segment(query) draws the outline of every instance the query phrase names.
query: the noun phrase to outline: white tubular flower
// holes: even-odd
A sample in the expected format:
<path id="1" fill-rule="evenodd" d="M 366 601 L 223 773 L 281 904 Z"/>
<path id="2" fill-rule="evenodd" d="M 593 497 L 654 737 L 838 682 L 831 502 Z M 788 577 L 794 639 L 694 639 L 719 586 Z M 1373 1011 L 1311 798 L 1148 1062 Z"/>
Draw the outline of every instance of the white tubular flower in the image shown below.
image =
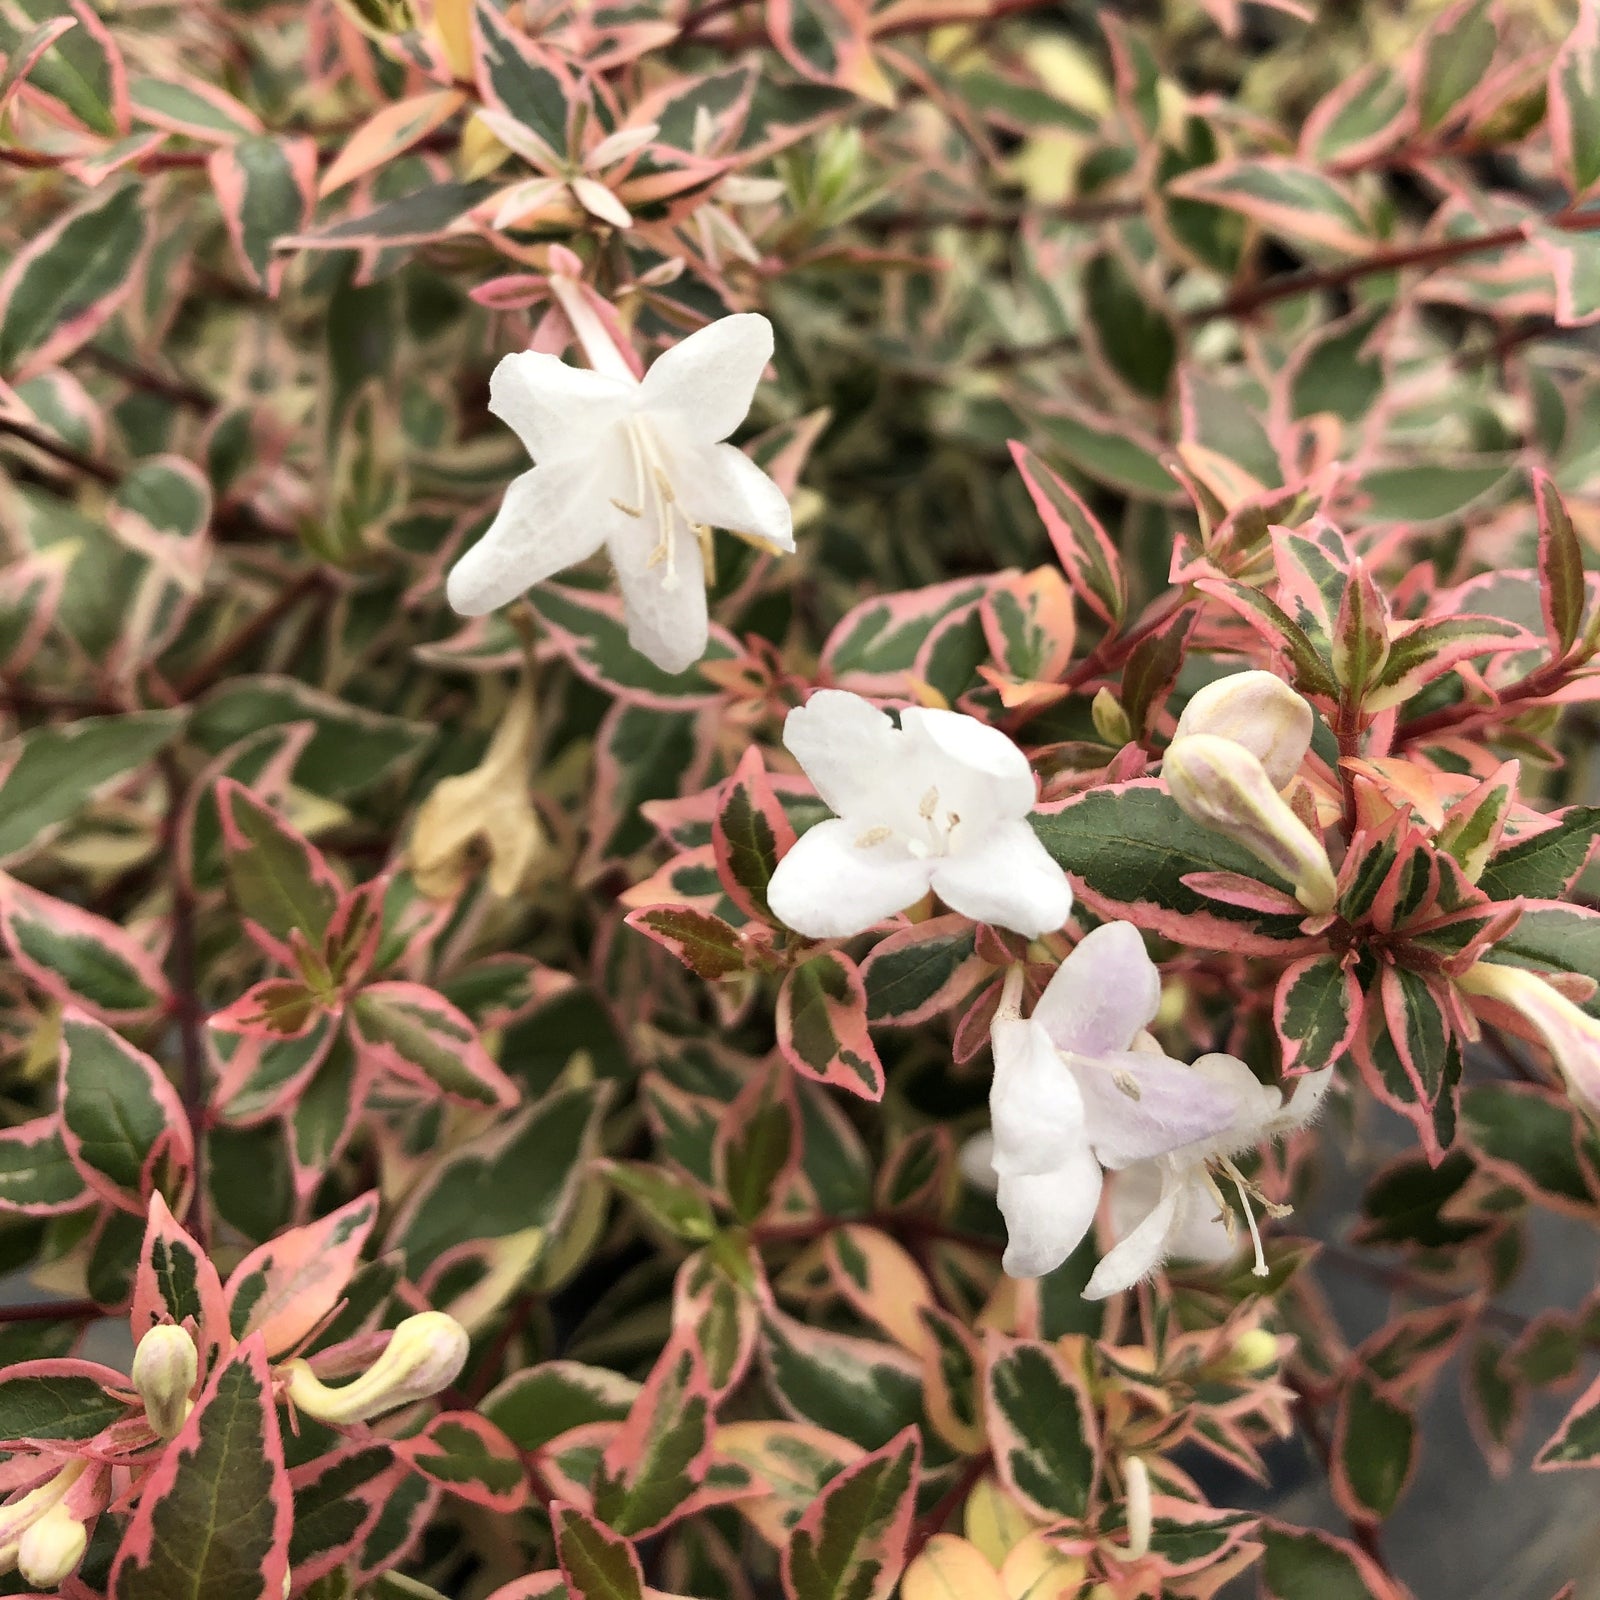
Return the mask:
<path id="1" fill-rule="evenodd" d="M 405 1319 L 396 1327 L 388 1345 L 369 1369 L 350 1383 L 333 1390 L 322 1383 L 303 1359 L 286 1364 L 287 1396 L 296 1407 L 323 1421 L 338 1425 L 361 1422 L 430 1396 L 449 1386 L 459 1375 L 470 1351 L 467 1332 L 446 1313 L 424 1312 Z"/>
<path id="2" fill-rule="evenodd" d="M 87 1549 L 88 1527 L 74 1517 L 67 1506 L 57 1503 L 20 1535 L 17 1551 L 17 1568 L 24 1579 L 37 1589 L 53 1589 L 78 1567 Z"/>
<path id="3" fill-rule="evenodd" d="M 163 1440 L 175 1437 L 193 1409 L 192 1393 L 198 1374 L 198 1355 L 193 1339 L 184 1328 L 170 1323 L 151 1328 L 138 1343 L 131 1369 L 131 1381 L 143 1400 L 149 1425 Z"/>
<path id="4" fill-rule="evenodd" d="M 1226 738 L 1250 751 L 1260 762 L 1274 788 L 1281 792 L 1293 781 L 1309 750 L 1313 726 L 1312 707 L 1281 679 L 1266 671 L 1252 670 L 1235 674 L 1205 686 L 1192 697 L 1178 721 L 1173 741 L 1201 732 Z"/>
<path id="5" fill-rule="evenodd" d="M 931 889 L 951 908 L 969 918 L 1034 937 L 1061 927 L 1070 912 L 1073 897 L 1064 873 L 1048 854 L 1027 821 L 1038 792 L 1026 756 L 1005 734 L 967 715 L 914 707 L 900 712 L 900 725 L 860 696 L 840 690 L 820 690 L 787 717 L 783 740 L 836 818 L 811 827 L 781 860 L 768 888 L 769 905 L 782 923 L 809 938 L 838 938 L 857 934 L 918 901 Z"/>
<path id="6" fill-rule="evenodd" d="M 1565 1078 L 1571 1095 L 1595 1114 L 1600 1116 L 1600 1023 L 1533 970 L 1480 960 L 1456 981 L 1469 993 L 1482 996 L 1513 1009 L 1535 1030 Z"/>
<path id="7" fill-rule="evenodd" d="M 774 345 L 771 324 L 759 314 L 739 314 L 709 324 L 661 355 L 641 380 L 569 366 L 550 355 L 529 351 L 506 356 L 492 375 L 490 409 L 515 430 L 537 465 L 511 483 L 494 524 L 448 575 L 447 595 L 456 612 L 475 616 L 497 609 L 540 581 L 606 547 L 619 577 L 632 645 L 664 671 L 681 672 L 704 653 L 707 637 L 705 569 L 712 527 L 744 534 L 782 552 L 794 549 L 791 510 L 781 488 L 726 439 L 745 417 Z"/>
<path id="8" fill-rule="evenodd" d="M 1229 738 L 1200 733 L 1173 740 L 1163 759 L 1163 776 L 1174 801 L 1195 821 L 1232 838 L 1293 884 L 1297 900 L 1309 911 L 1318 915 L 1332 911 L 1337 901 L 1336 881 L 1324 846 L 1279 794 L 1259 759 L 1249 749 Z"/>
<path id="9" fill-rule="evenodd" d="M 73 1488 L 85 1475 L 89 1467 L 87 1459 L 71 1460 L 44 1482 L 0 1506 L 0 1574 L 23 1567 L 23 1576 L 38 1587 L 54 1587 L 80 1560 L 88 1537 L 67 1565 L 59 1567 L 69 1544 L 76 1543 L 65 1523 L 72 1520 L 70 1508 L 62 1505 Z M 45 1523 L 44 1531 L 36 1536 L 34 1530 Z"/>
<path id="10" fill-rule="evenodd" d="M 1160 977 L 1135 927 L 1111 922 L 1087 934 L 1056 973 L 1028 1021 L 1018 1018 L 1010 995 L 991 1029 L 995 1070 L 990 1101 L 998 1201 L 1009 1232 L 1003 1268 L 1013 1277 L 1041 1277 L 1062 1263 L 1089 1231 L 1101 1195 L 1102 1167 L 1119 1169 L 1221 1133 L 1235 1113 L 1234 1102 L 1202 1074 L 1139 1045 L 1140 1036 L 1160 1007 Z"/>
<path id="11" fill-rule="evenodd" d="M 1254 1249 L 1256 1274 L 1264 1276 L 1268 1270 L 1252 1205 L 1258 1205 L 1271 1216 L 1286 1214 L 1241 1174 L 1232 1157 L 1305 1124 L 1316 1115 L 1333 1077 L 1331 1067 L 1301 1077 L 1286 1104 L 1280 1089 L 1261 1084 L 1240 1060 L 1216 1053 L 1202 1058 L 1191 1069 L 1231 1106 L 1231 1115 L 1221 1131 L 1116 1174 L 1111 1185 L 1110 1222 L 1118 1243 L 1103 1257 L 1085 1290 L 1086 1298 L 1100 1299 L 1133 1286 L 1170 1257 L 1210 1263 L 1228 1260 L 1235 1248 L 1233 1214 L 1218 1180 L 1233 1186 L 1242 1203 Z"/>

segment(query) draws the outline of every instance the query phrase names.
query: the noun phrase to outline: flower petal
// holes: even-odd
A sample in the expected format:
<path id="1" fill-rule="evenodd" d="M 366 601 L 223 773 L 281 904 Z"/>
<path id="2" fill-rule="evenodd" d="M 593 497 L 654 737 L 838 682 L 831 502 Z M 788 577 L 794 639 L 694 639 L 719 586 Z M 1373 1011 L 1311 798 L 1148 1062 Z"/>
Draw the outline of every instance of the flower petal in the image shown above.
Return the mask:
<path id="1" fill-rule="evenodd" d="M 641 401 L 646 410 L 672 414 L 686 436 L 705 445 L 726 439 L 748 415 L 757 385 L 774 349 L 772 324 L 759 313 L 744 313 L 717 319 L 659 355 L 643 379 Z"/>
<path id="2" fill-rule="evenodd" d="M 491 527 L 450 571 L 446 589 L 449 604 L 461 615 L 478 616 L 498 608 L 556 572 L 592 555 L 606 538 L 611 524 L 621 520 L 600 496 L 596 484 L 596 465 L 592 459 L 568 459 L 536 467 L 511 482 Z"/>
<path id="3" fill-rule="evenodd" d="M 1003 1259 L 1004 1271 L 1013 1278 L 1040 1277 L 1056 1269 L 1076 1248 L 1091 1227 L 1102 1187 L 1102 1171 L 1085 1146 L 1069 1152 L 1068 1159 L 1055 1171 L 1037 1176 L 1000 1176 L 997 1199 L 1007 1227 L 1008 1243 Z"/>
<path id="4" fill-rule="evenodd" d="M 1058 929 L 1065 923 L 1072 907 L 1072 892 L 1065 874 L 1048 853 L 1026 820 L 1014 820 L 997 823 L 980 836 L 973 849 L 937 860 L 932 882 L 935 891 L 950 907 L 977 922 L 991 923 L 1034 938 Z"/>
<path id="5" fill-rule="evenodd" d="M 1155 1270 L 1165 1258 L 1178 1212 L 1183 1186 L 1183 1180 L 1170 1163 L 1162 1163 L 1160 1194 L 1147 1214 L 1102 1258 L 1084 1291 L 1085 1299 L 1101 1299 L 1131 1287 Z"/>
<path id="6" fill-rule="evenodd" d="M 843 690 L 825 689 L 814 692 L 803 706 L 788 712 L 782 739 L 824 801 L 838 816 L 863 814 L 872 809 L 885 789 L 894 786 L 896 772 L 904 770 L 904 739 L 888 714 L 858 695 Z"/>
<path id="7" fill-rule="evenodd" d="M 1084 1101 L 1078 1085 L 1043 1028 L 1028 1020 L 996 1021 L 990 1032 L 995 1066 L 989 1101 L 994 1143 L 992 1165 L 1000 1176 L 1038 1175 L 1059 1167 L 1065 1150 L 1081 1145 L 1087 1148 Z"/>
<path id="8" fill-rule="evenodd" d="M 1137 1034 L 1154 1019 L 1160 1004 L 1160 976 L 1137 929 L 1130 923 L 1113 921 L 1091 931 L 1076 946 L 1051 979 L 1034 1009 L 1034 1019 L 1044 1025 L 1059 1048 L 1089 1055 L 1128 1049 Z"/>
<path id="9" fill-rule="evenodd" d="M 951 772 L 951 801 L 964 820 L 973 821 L 1024 817 L 1033 809 L 1038 788 L 1025 753 L 1003 732 L 966 714 L 912 706 L 901 713 L 900 723 L 915 745 L 937 755 L 941 765 Z M 962 772 L 959 795 L 955 787 L 955 771 Z"/>
<path id="10" fill-rule="evenodd" d="M 857 848 L 858 825 L 842 819 L 830 819 L 808 829 L 782 858 L 768 886 L 768 905 L 783 924 L 809 938 L 841 938 L 860 933 L 891 915 L 916 903 L 927 891 L 930 864 L 893 847 Z"/>
<path id="11" fill-rule="evenodd" d="M 523 351 L 502 357 L 491 376 L 489 410 L 515 430 L 532 459 L 540 463 L 564 457 L 586 456 L 594 451 L 605 429 L 629 413 L 638 397 L 638 386 L 592 370 L 571 366 L 551 355 L 536 351 Z"/>
<path id="12" fill-rule="evenodd" d="M 1107 1168 L 1122 1168 L 1216 1136 L 1231 1128 L 1240 1109 L 1236 1095 L 1183 1064 L 1143 1052 L 1128 1051 L 1090 1057 L 1074 1054 L 1065 1058 L 1084 1098 L 1087 1133 L 1098 1158 Z"/>
<path id="13" fill-rule="evenodd" d="M 697 539 L 679 525 L 672 530 L 671 566 L 664 560 L 650 564 L 659 543 L 654 522 L 648 518 L 631 520 L 610 539 L 610 548 L 623 598 L 630 645 L 666 673 L 681 673 L 704 655 L 708 637 L 708 613 L 703 563 Z"/>
<path id="14" fill-rule="evenodd" d="M 758 466 L 733 445 L 682 445 L 672 454 L 673 489 L 685 514 L 694 522 L 753 537 L 778 550 L 790 553 L 794 548 L 791 506 L 781 488 Z"/>

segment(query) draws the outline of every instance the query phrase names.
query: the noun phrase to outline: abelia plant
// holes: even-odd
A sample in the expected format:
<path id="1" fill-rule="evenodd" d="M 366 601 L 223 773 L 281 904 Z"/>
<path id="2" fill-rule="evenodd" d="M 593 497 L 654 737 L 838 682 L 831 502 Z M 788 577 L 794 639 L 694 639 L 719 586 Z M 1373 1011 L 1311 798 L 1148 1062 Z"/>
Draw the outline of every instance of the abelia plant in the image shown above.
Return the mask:
<path id="1" fill-rule="evenodd" d="M 1600 698 L 1600 260 L 1600 9 L 1499 1 L 1071 9 L 1023 0 L 672 0 L 627 6 L 500 0 L 201 0 L 182 6 L 0 0 L 0 1302 L 0 1592 L 88 1600 L 970 1600 L 1406 1596 L 1479 1580 L 1540 1600 L 1587 1570 L 1555 1473 L 1600 1468 L 1599 1303 L 1581 1241 L 1600 1226 L 1600 976 L 1594 702 Z"/>

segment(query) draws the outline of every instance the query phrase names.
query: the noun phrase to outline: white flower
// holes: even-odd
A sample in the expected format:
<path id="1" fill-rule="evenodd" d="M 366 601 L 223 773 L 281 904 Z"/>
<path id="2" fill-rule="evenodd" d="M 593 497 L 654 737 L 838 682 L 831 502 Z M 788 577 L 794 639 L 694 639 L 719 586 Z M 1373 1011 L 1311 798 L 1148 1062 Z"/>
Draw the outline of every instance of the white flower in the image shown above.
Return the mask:
<path id="1" fill-rule="evenodd" d="M 838 938 L 859 933 L 922 899 L 930 889 L 960 914 L 1032 937 L 1060 928 L 1072 908 L 1071 887 L 1026 820 L 1036 800 L 1036 782 L 1024 753 L 1004 734 L 970 716 L 916 707 L 901 711 L 898 729 L 888 714 L 851 692 L 822 689 L 787 717 L 783 740 L 836 818 L 812 826 L 781 860 L 768 888 L 769 905 L 782 923 L 809 938 Z"/>
<path id="2" fill-rule="evenodd" d="M 549 355 L 531 351 L 506 356 L 492 373 L 490 409 L 515 430 L 537 465 L 510 484 L 494 524 L 448 575 L 450 605 L 465 616 L 487 613 L 605 545 L 619 578 L 632 645 L 666 672 L 680 672 L 703 654 L 707 638 L 705 571 L 714 526 L 743 534 L 784 552 L 793 550 L 791 509 L 779 486 L 736 448 L 723 442 L 743 421 L 773 347 L 772 325 L 759 314 L 739 314 L 712 322 L 660 356 L 641 380 L 569 366 Z"/>
<path id="3" fill-rule="evenodd" d="M 1131 923 L 1109 923 L 1089 933 L 1055 973 L 1028 1021 L 1017 1017 L 1015 993 L 1008 993 L 991 1031 L 995 1070 L 990 1100 L 999 1205 L 1008 1228 L 1004 1268 L 1013 1277 L 1038 1277 L 1055 1269 L 1076 1247 L 1091 1227 L 1102 1190 L 1102 1167 L 1120 1169 L 1221 1133 L 1235 1114 L 1234 1101 L 1205 1077 L 1142 1043 L 1141 1036 L 1160 1005 L 1160 976 Z"/>
<path id="4" fill-rule="evenodd" d="M 1281 679 L 1266 671 L 1252 670 L 1228 676 L 1203 687 L 1191 697 L 1177 723 L 1172 742 L 1196 734 L 1218 735 L 1243 746 L 1259 759 L 1273 787 L 1281 792 L 1290 786 L 1309 752 L 1313 729 L 1313 715 L 1310 705 Z"/>
<path id="5" fill-rule="evenodd" d="M 1228 1260 L 1235 1248 L 1233 1214 L 1215 1174 L 1234 1186 L 1242 1203 L 1255 1252 L 1255 1274 L 1266 1275 L 1267 1267 L 1251 1203 L 1276 1216 L 1287 1210 L 1271 1202 L 1241 1174 L 1231 1157 L 1307 1123 L 1316 1115 L 1332 1079 L 1331 1066 L 1300 1078 L 1286 1104 L 1280 1089 L 1261 1084 L 1241 1060 L 1216 1053 L 1200 1058 L 1190 1070 L 1209 1083 L 1232 1108 L 1228 1124 L 1219 1132 L 1116 1174 L 1112 1182 L 1109 1208 L 1112 1231 L 1119 1241 L 1102 1259 L 1085 1290 L 1086 1298 L 1100 1299 L 1136 1284 L 1170 1256 L 1201 1262 Z"/>
<path id="6" fill-rule="evenodd" d="M 1570 1093 L 1593 1113 L 1600 1116 L 1600 1019 L 1594 1018 L 1534 971 L 1480 959 L 1458 981 L 1462 989 L 1508 1007 L 1536 1032 L 1566 1079 Z"/>

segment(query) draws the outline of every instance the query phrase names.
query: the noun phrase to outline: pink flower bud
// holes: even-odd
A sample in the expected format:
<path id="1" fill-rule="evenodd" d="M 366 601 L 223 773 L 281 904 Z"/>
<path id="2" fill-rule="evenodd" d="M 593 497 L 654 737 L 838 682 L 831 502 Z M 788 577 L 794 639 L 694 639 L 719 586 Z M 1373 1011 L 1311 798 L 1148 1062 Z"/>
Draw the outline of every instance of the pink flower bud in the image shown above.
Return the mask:
<path id="1" fill-rule="evenodd" d="M 1192 697 L 1178 721 L 1174 740 L 1201 733 L 1226 738 L 1244 747 L 1259 759 L 1274 789 L 1281 791 L 1291 783 L 1309 750 L 1314 718 L 1309 704 L 1280 679 L 1269 672 L 1254 670 L 1236 674 L 1206 686 Z"/>
<path id="2" fill-rule="evenodd" d="M 170 1323 L 151 1328 L 138 1343 L 131 1370 L 132 1383 L 143 1400 L 150 1425 L 163 1439 L 171 1439 L 179 1432 L 193 1407 L 191 1396 L 198 1374 L 198 1357 L 193 1339 L 184 1328 Z"/>
<path id="3" fill-rule="evenodd" d="M 1229 836 L 1294 885 L 1296 897 L 1307 910 L 1319 914 L 1333 910 L 1337 897 L 1336 882 L 1324 847 L 1278 793 L 1260 760 L 1239 742 L 1203 732 L 1174 740 L 1166 753 L 1162 772 L 1174 800 L 1191 819 Z"/>
<path id="4" fill-rule="evenodd" d="M 332 1425 L 360 1422 L 434 1394 L 452 1384 L 465 1364 L 469 1348 L 468 1336 L 461 1326 L 445 1313 L 431 1311 L 409 1317 L 398 1326 L 382 1354 L 365 1373 L 338 1390 L 323 1385 L 305 1361 L 296 1360 L 287 1364 L 287 1396 L 297 1408 Z"/>

